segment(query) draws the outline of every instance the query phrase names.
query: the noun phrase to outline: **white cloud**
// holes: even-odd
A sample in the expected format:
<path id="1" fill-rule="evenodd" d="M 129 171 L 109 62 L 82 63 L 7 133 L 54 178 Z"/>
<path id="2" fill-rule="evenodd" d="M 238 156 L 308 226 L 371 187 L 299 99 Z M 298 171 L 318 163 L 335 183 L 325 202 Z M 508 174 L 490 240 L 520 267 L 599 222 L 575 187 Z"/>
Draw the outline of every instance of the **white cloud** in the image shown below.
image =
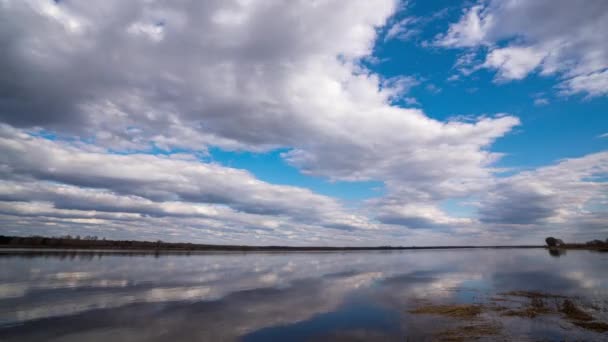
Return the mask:
<path id="1" fill-rule="evenodd" d="M 496 184 L 487 191 L 481 203 L 480 214 L 480 219 L 484 222 L 508 224 L 522 224 L 526 225 L 547 223 L 573 225 L 580 229 L 584 229 L 583 225 L 597 221 L 601 217 L 608 220 L 608 211 L 605 206 L 608 192 L 608 184 L 601 179 L 608 176 L 608 153 L 602 152 L 578 158 L 566 159 L 554 165 L 544 167 L 531 171 L 526 171 L 507 178 L 497 180 Z"/>
<path id="2" fill-rule="evenodd" d="M 575 2 L 564 0 L 521 1 L 515 0 L 500 1 L 499 0 L 481 1 L 466 10 L 458 22 L 451 24 L 447 32 L 436 37 L 435 45 L 452 48 L 482 48 L 488 53 L 482 66 L 498 70 L 498 78 L 502 80 L 522 79 L 538 68 L 542 75 L 556 74 L 561 80 L 559 86 L 565 94 L 583 93 L 589 96 L 604 96 L 608 90 L 605 73 L 608 63 L 608 50 L 603 33 L 608 30 L 608 4 L 604 1 L 589 1 L 583 6 Z"/>
<path id="3" fill-rule="evenodd" d="M 522 79 L 528 75 L 533 70 L 539 66 L 545 56 L 546 52 L 536 50 L 529 47 L 506 47 L 492 50 L 487 56 L 483 66 L 489 68 L 499 69 L 498 80 L 517 80 Z"/>
<path id="4" fill-rule="evenodd" d="M 407 105 L 414 106 L 420 106 L 420 104 L 416 98 L 412 97 L 405 97 L 404 100 Z"/>
<path id="5" fill-rule="evenodd" d="M 493 15 L 487 12 L 482 5 L 476 5 L 465 11 L 460 21 L 451 25 L 447 33 L 437 36 L 437 44 L 441 46 L 450 47 L 472 47 L 484 43 L 488 28 L 493 24 Z"/>
<path id="6" fill-rule="evenodd" d="M 426 241 L 442 233 L 411 231 L 406 228 L 471 229 L 478 232 L 475 219 L 454 217 L 442 210 L 439 203 L 447 198 L 476 196 L 495 185 L 494 162 L 502 156 L 490 150 L 492 143 L 510 132 L 520 121 L 507 114 L 475 116 L 470 120 L 436 121 L 417 108 L 401 108 L 392 104 L 399 98 L 414 104 L 406 92 L 419 82 L 411 77 L 398 77 L 387 80 L 365 68 L 360 61 L 370 57 L 379 30 L 395 12 L 397 1 L 254 2 L 221 0 L 161 3 L 145 1 L 57 2 L 29 0 L 0 2 L 0 45 L 5 47 L 0 62 L 10 74 L 0 80 L 0 172 L 3 176 L 0 224 L 4 232 L 27 231 L 43 226 L 51 234 L 74 230 L 109 231 L 118 236 L 182 237 L 219 242 L 311 244 L 370 244 L 408 235 L 414 241 Z M 346 208 L 340 201 L 297 186 L 273 185 L 255 178 L 252 173 L 198 160 L 210 147 L 255 152 L 284 149 L 283 159 L 304 174 L 345 181 L 375 180 L 385 183 L 386 196 L 366 202 L 362 208 Z M 535 44 L 526 45 L 492 50 L 485 66 L 500 69 L 504 78 L 521 78 L 536 68 L 550 73 L 564 51 L 539 58 Z M 476 6 L 440 40 L 444 46 L 473 46 L 495 42 L 493 7 Z M 566 89 L 601 87 L 601 81 L 575 81 Z M 394 38 L 404 33 L 405 20 L 388 29 Z M 154 155 L 156 149 L 188 151 L 180 154 Z M 478 57 L 473 53 L 462 61 L 473 63 Z M 601 61 L 600 54 L 591 54 L 588 61 Z"/>
<path id="7" fill-rule="evenodd" d="M 590 97 L 599 96 L 603 96 L 608 94 L 608 69 L 604 70 L 605 71 L 581 75 L 578 75 L 564 81 L 560 86 L 565 94 L 572 94 L 582 92 L 586 92 Z"/>
<path id="8" fill-rule="evenodd" d="M 0 131 L 0 173 L 6 181 L 0 185 L 0 199 L 16 203 L 32 201 L 32 205 L 26 204 L 6 207 L 33 213 L 42 208 L 44 214 L 53 209 L 63 210 L 57 214 L 67 215 L 66 210 L 79 210 L 115 213 L 133 213 L 156 216 L 216 217 L 237 212 L 283 218 L 288 218 L 297 222 L 341 229 L 357 229 L 374 228 L 362 216 L 349 213 L 334 199 L 313 193 L 309 190 L 292 186 L 274 185 L 260 181 L 246 171 L 224 167 L 216 164 L 202 163 L 192 156 L 179 155 L 166 157 L 141 154 L 119 155 L 87 146 L 81 146 L 30 136 L 4 125 Z"/>
<path id="9" fill-rule="evenodd" d="M 427 117 L 422 111 L 391 106 L 392 98 L 413 85 L 410 79 L 402 78 L 385 88 L 380 78 L 359 66 L 358 59 L 370 55 L 377 30 L 396 9 L 393 0 L 372 4 L 366 1 L 289 4 L 270 2 L 261 7 L 241 2 L 213 1 L 202 4 L 186 2 L 178 4 L 129 3 L 109 1 L 95 6 L 82 6 L 72 2 L 53 5 L 55 10 L 68 12 L 88 23 L 84 36 L 70 35 L 52 22 L 42 21 L 33 9 L 40 5 L 36 2 L 10 2 L 4 13 L 5 32 L 15 32 L 2 38 L 21 48 L 8 51 L 5 65 L 23 76 L 2 85 L 12 96 L 4 105 L 1 118 L 15 126 L 43 126 L 63 134 L 95 139 L 96 144 L 119 150 L 146 150 L 151 142 L 161 148 L 181 147 L 203 151 L 209 146 L 254 151 L 284 147 L 292 150 L 284 154 L 287 161 L 305 173 L 343 180 L 377 179 L 382 181 L 402 179 L 413 185 L 424 179 L 434 183 L 451 182 L 450 177 L 478 178 L 489 174 L 485 167 L 498 157 L 484 149 L 519 123 L 514 117 L 484 118 L 475 123 L 441 122 Z M 162 21 L 162 39 L 154 41 L 128 33 L 131 25 L 152 25 Z M 428 168 L 452 163 L 460 163 L 459 172 L 441 171 L 436 176 L 428 173 Z M 44 35 L 40 46 L 34 46 L 32 37 Z"/>
<path id="10" fill-rule="evenodd" d="M 388 29 L 385 35 L 384 40 L 385 41 L 396 39 L 403 40 L 407 40 L 419 34 L 421 31 L 413 26 L 419 22 L 419 19 L 415 17 L 406 17 L 392 24 Z"/>
<path id="11" fill-rule="evenodd" d="M 475 222 L 473 219 L 456 217 L 451 216 L 432 204 L 421 202 L 404 204 L 402 200 L 398 199 L 385 198 L 378 201 L 371 201 L 370 204 L 377 220 L 385 224 L 405 226 L 412 228 L 422 228 L 426 229 L 437 228 L 445 228 L 454 230 L 460 226 L 470 225 Z"/>
<path id="12" fill-rule="evenodd" d="M 456 74 L 454 74 L 450 76 L 446 79 L 449 82 L 454 82 L 459 80 L 460 79 L 460 75 Z"/>
<path id="13" fill-rule="evenodd" d="M 171 4 L 109 2 L 87 7 L 72 2 L 53 5 L 56 11 L 70 12 L 90 25 L 84 36 L 68 35 L 63 28 L 42 20 L 32 8 L 39 6 L 39 2 L 10 2 L 4 13 L 5 32 L 16 32 L 1 38 L 20 48 L 8 51 L 4 65 L 22 75 L 2 85 L 12 97 L 2 102 L 2 119 L 14 125 L 29 127 L 40 126 L 66 134 L 95 139 L 96 144 L 119 150 L 147 150 L 151 144 L 164 149 L 179 147 L 203 151 L 209 146 L 250 151 L 262 151 L 280 147 L 293 149 L 284 155 L 289 162 L 305 172 L 335 179 L 386 179 L 399 168 L 399 177 L 416 178 L 427 171 L 406 165 L 400 159 L 432 162 L 432 155 L 421 155 L 433 145 L 444 143 L 472 155 L 470 168 L 479 168 L 492 159 L 493 155 L 481 150 L 519 122 L 515 118 L 485 119 L 478 124 L 443 123 L 429 118 L 420 110 L 392 107 L 391 101 L 414 84 L 410 79 L 401 77 L 389 87 L 383 87 L 381 79 L 358 66 L 358 59 L 369 55 L 379 27 L 394 13 L 396 4 L 389 0 L 378 3 L 359 1 L 290 4 L 272 1 L 262 6 L 240 2 L 218 1 Z M 162 21 L 163 40 L 154 41 L 128 33 L 131 25 L 152 25 Z M 33 46 L 34 37 L 41 36 L 42 46 Z M 447 149 L 440 158 L 450 158 Z M 109 62 L 104 56 L 113 56 Z"/>
<path id="14" fill-rule="evenodd" d="M 404 96 L 414 87 L 420 84 L 420 81 L 413 77 L 409 76 L 401 76 L 397 77 L 394 77 L 383 80 L 381 86 L 382 84 L 383 91 L 389 94 L 389 101 L 395 101 Z"/>

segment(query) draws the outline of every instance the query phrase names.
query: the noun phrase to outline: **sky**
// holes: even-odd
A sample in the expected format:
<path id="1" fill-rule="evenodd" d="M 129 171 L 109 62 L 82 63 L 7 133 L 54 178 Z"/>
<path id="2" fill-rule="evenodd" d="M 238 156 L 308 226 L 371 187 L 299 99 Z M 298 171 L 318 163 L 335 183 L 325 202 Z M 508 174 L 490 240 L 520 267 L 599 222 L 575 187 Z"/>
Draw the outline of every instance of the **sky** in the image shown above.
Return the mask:
<path id="1" fill-rule="evenodd" d="M 540 244 L 547 235 L 574 242 L 608 238 L 608 46 L 604 32 L 608 32 L 608 2 L 601 0 L 492 0 L 470 1 L 323 0 L 295 1 L 267 0 L 82 1 L 78 0 L 0 0 L 0 235 L 74 235 L 124 239 L 176 241 L 225 244 L 320 246 L 506 244 Z"/>

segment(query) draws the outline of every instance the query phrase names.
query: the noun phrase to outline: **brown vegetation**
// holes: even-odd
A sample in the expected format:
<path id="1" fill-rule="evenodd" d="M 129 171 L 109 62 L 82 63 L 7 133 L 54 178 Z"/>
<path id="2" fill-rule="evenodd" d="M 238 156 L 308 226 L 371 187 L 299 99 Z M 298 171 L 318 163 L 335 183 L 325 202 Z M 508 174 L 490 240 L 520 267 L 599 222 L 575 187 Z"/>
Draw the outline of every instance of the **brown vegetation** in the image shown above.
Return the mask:
<path id="1" fill-rule="evenodd" d="M 523 297 L 531 299 L 555 298 L 567 298 L 564 296 L 540 292 L 536 291 L 510 291 L 508 292 L 504 292 L 499 295 L 506 296 Z"/>
<path id="2" fill-rule="evenodd" d="M 519 309 L 513 309 L 504 311 L 501 315 L 508 316 L 512 316 L 533 318 L 537 316 L 551 313 L 553 311 L 545 303 L 543 299 L 535 297 L 531 299 L 529 305 Z"/>
<path id="3" fill-rule="evenodd" d="M 483 312 L 498 314 L 498 317 L 516 317 L 524 319 L 532 319 L 542 315 L 551 315 L 558 316 L 576 326 L 587 330 L 602 333 L 608 331 L 608 323 L 597 321 L 594 317 L 583 309 L 571 298 L 565 296 L 531 291 L 511 291 L 491 297 L 491 302 L 487 304 L 462 304 L 440 305 L 423 305 L 408 312 L 415 314 L 426 314 L 439 315 L 467 322 L 467 324 L 446 330 L 437 335 L 438 339 L 444 341 L 461 341 L 475 339 L 486 336 L 492 336 L 500 334 L 500 328 L 495 322 L 488 322 L 488 315 L 479 315 Z M 524 302 L 509 298 L 516 297 L 527 298 Z M 498 305 L 499 302 L 508 306 Z"/>
<path id="4" fill-rule="evenodd" d="M 467 323 L 464 325 L 458 326 L 438 332 L 434 338 L 439 341 L 447 341 L 456 342 L 482 338 L 482 337 L 498 335 L 501 331 L 501 327 L 494 323 L 487 322 L 478 318 L 484 308 L 480 305 L 465 304 L 455 304 L 451 305 L 428 305 L 419 307 L 408 312 L 415 314 L 425 314 L 438 315 L 460 320 Z"/>
<path id="5" fill-rule="evenodd" d="M 499 325 L 488 323 L 483 323 L 479 324 L 470 324 L 443 331 L 439 333 L 435 336 L 437 340 L 442 341 L 458 342 L 463 341 L 468 341 L 485 337 L 498 335 L 501 331 L 501 327 Z"/>
<path id="6" fill-rule="evenodd" d="M 608 332 L 608 324 L 601 322 L 594 321 L 590 322 L 578 321 L 574 321 L 576 322 L 571 322 L 575 325 L 585 329 L 601 333 Z"/>
<path id="7" fill-rule="evenodd" d="M 560 311 L 565 315 L 567 319 L 575 321 L 589 321 L 593 320 L 593 317 L 579 308 L 574 302 L 569 299 L 563 301 Z"/>
<path id="8" fill-rule="evenodd" d="M 473 318 L 479 315 L 482 311 L 481 306 L 477 305 L 462 304 L 460 305 L 448 305 L 426 306 L 420 307 L 410 311 L 411 313 L 418 314 L 433 314 L 445 316 L 455 318 Z"/>
<path id="9" fill-rule="evenodd" d="M 541 315 L 549 314 L 555 311 L 553 307 L 552 308 L 546 300 L 550 298 L 566 298 L 563 296 L 539 292 L 535 291 L 508 291 L 499 295 L 510 297 L 522 297 L 530 300 L 524 305 L 514 309 L 504 309 L 502 315 L 507 316 L 511 316 L 531 318 Z"/>
<path id="10" fill-rule="evenodd" d="M 603 332 L 608 332 L 608 324 L 603 322 L 595 321 L 593 316 L 584 311 L 576 305 L 573 301 L 567 299 L 563 302 L 560 310 L 571 323 L 577 326 L 585 329 L 602 333 Z"/>

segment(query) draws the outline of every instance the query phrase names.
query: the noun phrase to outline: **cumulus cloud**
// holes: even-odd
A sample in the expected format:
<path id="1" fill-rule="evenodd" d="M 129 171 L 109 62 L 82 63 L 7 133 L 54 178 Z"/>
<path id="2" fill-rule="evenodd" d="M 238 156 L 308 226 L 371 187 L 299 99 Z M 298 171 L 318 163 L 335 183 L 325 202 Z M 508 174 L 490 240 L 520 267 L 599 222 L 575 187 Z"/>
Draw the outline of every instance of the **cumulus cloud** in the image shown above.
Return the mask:
<path id="1" fill-rule="evenodd" d="M 542 75 L 557 75 L 560 79 L 559 88 L 566 94 L 582 93 L 591 96 L 607 95 L 606 72 L 608 65 L 608 50 L 602 32 L 608 31 L 608 3 L 600 0 L 586 2 L 584 6 L 574 2 L 565 0 L 521 1 L 514 0 L 500 1 L 481 1 L 465 10 L 459 21 L 450 25 L 448 31 L 436 37 L 436 45 L 452 48 L 483 48 L 487 53 L 482 67 L 497 70 L 499 80 L 521 79 L 538 69 Z"/>
<path id="2" fill-rule="evenodd" d="M 601 180 L 608 176 L 608 153 L 602 152 L 578 158 L 566 159 L 554 165 L 544 167 L 531 171 L 526 171 L 504 179 L 499 179 L 495 185 L 489 189 L 481 202 L 480 217 L 481 222 L 508 224 L 522 224 L 526 225 L 548 223 L 554 224 L 558 223 L 574 225 L 581 225 L 587 220 L 596 221 L 601 217 L 608 220 L 608 212 L 605 205 L 608 199 L 608 184 Z"/>
<path id="3" fill-rule="evenodd" d="M 564 81 L 560 86 L 563 93 L 568 95 L 581 92 L 587 92 L 590 97 L 604 95 L 608 94 L 608 69 L 601 72 L 595 72 L 587 74 L 578 75 Z"/>
<path id="4" fill-rule="evenodd" d="M 435 158 L 419 155 L 431 145 L 444 143 L 469 151 L 476 169 L 489 155 L 478 150 L 507 132 L 519 122 L 514 118 L 485 119 L 476 124 L 442 123 L 427 117 L 420 110 L 404 109 L 389 105 L 394 97 L 412 84 L 402 78 L 386 87 L 378 76 L 360 68 L 357 61 L 371 53 L 376 31 L 395 10 L 396 4 L 389 0 L 373 4 L 363 1 L 286 4 L 282 2 L 270 2 L 262 6 L 247 2 L 213 1 L 202 4 L 186 1 L 173 4 L 110 1 L 96 6 L 84 6 L 78 2 L 52 3 L 33 1 L 3 3 L 4 46 L 9 46 L 2 63 L 19 76 L 2 79 L 1 88 L 6 90 L 1 110 L 3 120 L 13 125 L 28 127 L 39 126 L 93 139 L 97 144 L 120 150 L 141 150 L 153 145 L 162 148 L 182 147 L 200 150 L 212 145 L 227 149 L 261 151 L 280 147 L 293 148 L 284 158 L 307 173 L 349 180 L 375 178 L 397 167 L 406 178 L 411 172 L 414 179 L 421 170 L 397 162 L 404 154 L 418 162 Z M 77 30 L 66 29 L 66 20 L 76 22 Z M 162 32 L 149 39 L 149 25 L 156 27 L 150 32 Z M 385 162 L 386 156 L 393 156 L 394 160 Z"/>
<path id="5" fill-rule="evenodd" d="M 517 80 L 525 77 L 540 64 L 544 57 L 545 53 L 529 47 L 506 47 L 508 48 L 494 49 L 489 53 L 483 66 L 499 70 L 498 79 L 501 80 Z"/>
<path id="6" fill-rule="evenodd" d="M 308 113 L 346 110 L 343 103 L 358 92 L 363 102 L 382 102 L 386 96 L 365 88 L 377 86 L 376 77 L 352 74 L 353 60 L 369 54 L 376 33 L 375 28 L 383 24 L 396 6 L 392 0 L 371 4 L 364 1 L 352 2 L 347 6 L 335 1 L 296 4 L 274 1 L 263 4 L 239 1 L 182 1 L 171 4 L 142 1 L 128 3 L 115 0 L 89 6 L 77 1 L 54 2 L 38 0 L 2 2 L 0 43 L 5 47 L 1 62 L 11 73 L 1 79 L 3 120 L 17 126 L 42 126 L 85 136 L 95 136 L 98 143 L 116 144 L 120 147 L 138 148 L 138 141 L 155 143 L 162 147 L 181 146 L 200 148 L 211 145 L 232 149 L 262 150 L 276 146 L 293 144 L 325 124 Z M 330 97 L 334 101 L 312 100 L 318 97 Z M 138 128 L 137 140 L 128 128 Z"/>
<path id="7" fill-rule="evenodd" d="M 436 206 L 432 204 L 421 202 L 404 204 L 403 201 L 397 198 L 386 198 L 379 200 L 373 200 L 369 203 L 373 208 L 377 220 L 385 224 L 403 226 L 411 228 L 435 229 L 437 228 L 452 229 L 474 223 L 474 219 L 455 217 L 451 216 Z"/>
<path id="8" fill-rule="evenodd" d="M 186 239 L 220 242 L 312 244 L 367 244 L 407 236 L 422 242 L 441 233 L 407 228 L 477 229 L 477 218 L 460 218 L 441 209 L 440 202 L 453 197 L 466 198 L 497 188 L 494 164 L 502 155 L 491 150 L 492 143 L 521 123 L 510 114 L 490 114 L 443 121 L 431 118 L 421 109 L 396 107 L 397 99 L 416 104 L 406 93 L 420 81 L 408 76 L 386 78 L 367 69 L 361 61 L 370 58 L 379 31 L 401 39 L 413 21 L 390 22 L 399 5 L 393 0 L 376 1 L 258 2 L 230 0 L 160 2 L 111 0 L 93 4 L 79 1 L 0 1 L 0 62 L 7 71 L 0 76 L 0 225 L 5 232 L 32 231 L 41 226 L 52 234 L 68 231 L 111 231 L 115 236 L 144 237 L 182 236 Z M 537 69 L 544 73 L 567 73 L 557 66 L 563 58 L 579 63 L 571 70 L 583 70 L 583 61 L 602 66 L 603 51 L 594 40 L 578 40 L 580 53 L 570 53 L 571 46 L 559 45 L 547 56 L 535 41 L 498 48 L 491 44 L 503 33 L 495 33 L 499 5 L 476 5 L 439 40 L 441 45 L 452 47 L 485 45 L 491 48 L 482 67 L 499 69 L 501 80 L 520 78 Z M 211 147 L 234 151 L 260 152 L 281 149 L 284 160 L 304 174 L 336 181 L 380 180 L 386 187 L 386 196 L 363 203 L 360 207 L 347 207 L 336 199 L 299 187 L 266 183 L 248 172 L 201 160 Z M 563 93 L 584 89 L 592 95 L 602 94 L 602 78 L 592 77 L 599 67 L 592 67 L 565 78 Z M 481 212 L 482 221 L 508 222 L 509 213 L 497 213 L 502 198 L 496 195 Z M 561 204 L 548 203 L 548 211 L 536 210 L 536 216 L 520 221 L 534 223 L 559 214 Z M 463 58 L 463 65 L 478 60 L 474 52 Z M 598 4 L 592 22 L 597 23 L 604 7 Z M 518 197 L 519 189 L 507 189 L 504 197 Z M 594 47 L 596 52 L 580 57 Z"/>
<path id="9" fill-rule="evenodd" d="M 449 26 L 448 32 L 437 37 L 438 41 L 436 43 L 441 46 L 450 47 L 471 47 L 481 44 L 484 40 L 487 34 L 488 26 L 492 24 L 493 20 L 493 16 L 485 11 L 483 5 L 475 5 L 465 11 L 459 21 Z"/>
<path id="10" fill-rule="evenodd" d="M 247 171 L 224 167 L 213 163 L 202 163 L 191 156 L 178 155 L 165 157 L 146 154 L 123 155 L 110 153 L 98 149 L 40 138 L 3 126 L 0 130 L 0 149 L 3 153 L 0 159 L 0 173 L 6 181 L 0 186 L 0 199 L 7 201 L 19 201 L 50 202 L 58 209 L 91 210 L 106 212 L 126 212 L 160 216 L 214 216 L 226 211 L 224 207 L 209 206 L 208 204 L 227 206 L 237 211 L 251 214 L 289 217 L 299 222 L 317 224 L 346 229 L 365 228 L 365 219 L 346 212 L 337 200 L 294 186 L 274 185 L 258 180 Z"/>

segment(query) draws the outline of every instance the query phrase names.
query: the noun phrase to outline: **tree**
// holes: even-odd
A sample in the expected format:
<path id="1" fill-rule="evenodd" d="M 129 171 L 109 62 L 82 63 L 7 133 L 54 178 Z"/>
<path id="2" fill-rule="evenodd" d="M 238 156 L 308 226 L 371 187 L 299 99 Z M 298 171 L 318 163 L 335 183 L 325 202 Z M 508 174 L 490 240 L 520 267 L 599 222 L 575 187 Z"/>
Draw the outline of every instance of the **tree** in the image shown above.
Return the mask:
<path id="1" fill-rule="evenodd" d="M 557 245 L 558 241 L 556 238 L 552 237 L 548 237 L 545 239 L 547 246 L 551 247 L 555 247 Z"/>
<path id="2" fill-rule="evenodd" d="M 600 246 L 604 244 L 604 242 L 600 240 L 596 240 L 598 239 L 590 241 L 589 240 L 586 244 L 588 245 L 595 246 Z"/>

